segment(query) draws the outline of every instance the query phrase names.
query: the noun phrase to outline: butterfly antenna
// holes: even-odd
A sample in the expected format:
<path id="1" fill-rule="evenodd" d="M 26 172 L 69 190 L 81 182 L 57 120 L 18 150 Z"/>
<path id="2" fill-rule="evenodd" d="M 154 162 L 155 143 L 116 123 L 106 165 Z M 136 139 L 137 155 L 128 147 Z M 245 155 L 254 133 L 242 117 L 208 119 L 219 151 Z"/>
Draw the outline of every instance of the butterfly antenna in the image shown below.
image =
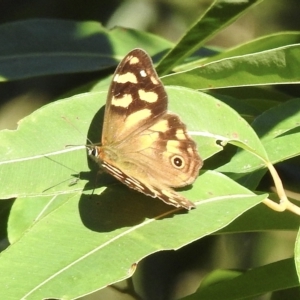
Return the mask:
<path id="1" fill-rule="evenodd" d="M 75 126 L 73 126 L 75 125 L 66 118 L 67 117 L 62 116 L 63 119 L 70 125 L 79 133 L 81 134 L 79 135 L 86 136 Z M 92 145 L 94 145 L 92 141 L 87 137 L 85 137 L 88 142 Z M 65 145 L 65 147 L 69 147 L 82 146 L 82 145 Z M 88 145 L 83 145 L 85 146 L 86 146 Z"/>

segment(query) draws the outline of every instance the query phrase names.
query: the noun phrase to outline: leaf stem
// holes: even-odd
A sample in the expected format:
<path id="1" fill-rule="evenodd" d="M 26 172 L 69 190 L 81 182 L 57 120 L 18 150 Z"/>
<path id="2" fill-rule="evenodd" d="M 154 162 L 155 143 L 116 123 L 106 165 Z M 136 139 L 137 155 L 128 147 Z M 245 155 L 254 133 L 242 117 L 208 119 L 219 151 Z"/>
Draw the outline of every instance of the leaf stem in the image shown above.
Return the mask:
<path id="1" fill-rule="evenodd" d="M 263 200 L 263 203 L 272 209 L 279 212 L 284 212 L 282 211 L 288 210 L 298 215 L 300 215 L 300 207 L 297 206 L 288 200 L 281 180 L 276 170 L 272 164 L 273 163 L 267 162 L 266 161 L 266 166 L 267 166 L 270 172 L 273 179 L 278 196 L 280 200 L 279 204 L 275 202 L 267 198 L 267 199 Z"/>

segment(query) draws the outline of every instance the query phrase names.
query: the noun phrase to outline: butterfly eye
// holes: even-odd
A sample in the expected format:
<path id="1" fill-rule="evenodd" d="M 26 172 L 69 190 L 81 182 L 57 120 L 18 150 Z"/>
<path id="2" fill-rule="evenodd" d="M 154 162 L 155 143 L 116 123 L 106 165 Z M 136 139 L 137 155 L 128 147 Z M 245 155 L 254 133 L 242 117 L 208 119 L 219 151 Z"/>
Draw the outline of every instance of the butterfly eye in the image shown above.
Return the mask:
<path id="1" fill-rule="evenodd" d="M 178 156 L 173 156 L 171 160 L 174 167 L 178 169 L 182 169 L 185 165 L 184 160 L 183 161 L 182 157 Z"/>
<path id="2" fill-rule="evenodd" d="M 89 149 L 88 150 L 88 155 L 96 157 L 98 156 L 98 153 L 97 148 L 91 148 Z"/>
<path id="3" fill-rule="evenodd" d="M 97 148 L 94 148 L 92 151 L 92 155 L 94 156 L 98 156 L 98 153 Z"/>

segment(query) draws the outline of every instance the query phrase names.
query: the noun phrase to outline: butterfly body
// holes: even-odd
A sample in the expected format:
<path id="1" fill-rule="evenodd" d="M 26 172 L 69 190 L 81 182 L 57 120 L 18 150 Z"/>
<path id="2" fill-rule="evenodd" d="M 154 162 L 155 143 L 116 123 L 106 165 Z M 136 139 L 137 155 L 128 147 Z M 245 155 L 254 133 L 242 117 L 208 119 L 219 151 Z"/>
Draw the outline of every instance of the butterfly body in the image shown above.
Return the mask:
<path id="1" fill-rule="evenodd" d="M 147 195 L 159 198 L 168 204 L 188 209 L 193 208 L 194 204 L 173 190 L 171 187 L 183 187 L 194 182 L 202 165 L 202 161 L 198 154 L 195 142 L 189 137 L 184 124 L 177 115 L 167 111 L 168 98 L 164 88 L 152 64 L 150 57 L 142 49 L 135 49 L 126 55 L 117 68 L 114 75 L 108 94 L 104 118 L 101 146 L 88 146 L 90 156 L 104 169 L 126 185 Z"/>

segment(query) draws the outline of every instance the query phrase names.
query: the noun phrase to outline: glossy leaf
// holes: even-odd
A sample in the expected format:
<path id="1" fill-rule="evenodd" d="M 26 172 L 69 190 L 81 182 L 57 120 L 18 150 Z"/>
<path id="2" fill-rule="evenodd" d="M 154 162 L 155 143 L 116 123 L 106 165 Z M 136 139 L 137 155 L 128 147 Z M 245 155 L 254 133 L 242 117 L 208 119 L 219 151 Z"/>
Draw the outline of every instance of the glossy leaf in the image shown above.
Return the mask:
<path id="1" fill-rule="evenodd" d="M 2 131 L 0 137 L 2 142 L 0 146 L 1 161 L 0 166 L 0 177 L 4 187 L 1 191 L 2 198 L 6 198 L 18 196 L 51 195 L 74 192 L 81 190 L 90 178 L 89 169 L 94 165 L 88 161 L 85 149 L 86 137 L 96 143 L 100 142 L 101 127 L 103 114 L 103 109 L 96 113 L 105 102 L 105 93 L 96 93 L 84 94 L 51 104 L 37 111 L 22 121 L 17 131 Z M 189 131 L 198 143 L 199 150 L 203 160 L 222 150 L 217 141 L 231 142 L 252 151 L 266 160 L 265 151 L 255 133 L 251 128 L 236 112 L 226 105 L 210 96 L 186 89 L 173 87 L 167 89 L 170 97 L 170 111 L 179 112 L 183 120 L 188 126 Z M 82 178 L 76 185 L 72 185 L 72 181 L 77 178 Z M 181 99 L 188 99 L 184 104 Z M 13 175 L 14 181 L 9 180 Z M 74 147 L 66 145 L 79 145 Z"/>
<path id="2" fill-rule="evenodd" d="M 245 13 L 247 10 L 261 2 L 261 0 L 255 0 L 243 1 L 239 0 L 235 1 L 230 1 L 218 0 L 213 2 L 204 15 L 200 17 L 173 48 L 166 55 L 160 62 L 157 68 L 158 74 L 163 75 L 168 73 L 184 59 L 203 46 L 206 41 L 214 36 L 224 28 L 236 20 L 240 16 Z"/>
<path id="3" fill-rule="evenodd" d="M 75 298 L 131 276 L 130 267 L 151 253 L 165 249 L 177 249 L 190 242 L 217 230 L 223 227 L 245 211 L 265 198 L 265 195 L 256 196 L 246 189 L 222 175 L 214 172 L 206 172 L 200 176 L 192 190 L 185 192 L 186 196 L 197 204 L 197 209 L 187 213 L 133 191 L 129 191 L 126 187 L 120 185 L 108 187 L 100 192 L 96 191 L 95 195 L 74 193 L 64 196 L 64 200 L 48 213 L 44 214 L 29 228 L 6 250 L 0 254 L 0 272 L 7 275 L 0 278 L 0 283 L 3 288 L 0 292 L 2 299 L 7 297 L 33 299 L 48 297 L 55 298 Z M 26 202 L 26 209 L 30 210 L 39 201 L 39 197 L 19 199 Z M 30 282 L 25 276 L 30 269 Z M 61 201 L 59 195 L 55 201 Z M 164 234 L 156 234 L 163 230 Z M 61 286 L 58 282 L 65 282 Z M 13 268 L 15 272 L 9 272 Z M 18 282 L 17 288 L 14 282 Z M 39 260 L 39 264 L 34 263 Z"/>
<path id="4" fill-rule="evenodd" d="M 28 78 L 44 75 L 89 72 L 98 70 L 106 70 L 117 65 L 118 60 L 122 59 L 132 48 L 139 47 L 146 48 L 150 55 L 167 49 L 173 45 L 169 42 L 156 36 L 132 29 L 116 28 L 111 31 L 109 31 L 96 22 L 78 22 L 62 20 L 43 20 L 36 19 L 4 24 L 0 26 L 0 81 L 4 81 Z"/>
<path id="5" fill-rule="evenodd" d="M 163 77 L 162 80 L 165 85 L 176 85 L 180 83 L 181 86 L 197 89 L 213 89 L 243 86 L 251 86 L 276 84 L 299 83 L 300 73 L 298 66 L 300 62 L 300 45 L 296 44 L 256 53 L 226 58 L 203 65 L 200 60 L 199 66 L 190 70 L 169 75 Z"/>

